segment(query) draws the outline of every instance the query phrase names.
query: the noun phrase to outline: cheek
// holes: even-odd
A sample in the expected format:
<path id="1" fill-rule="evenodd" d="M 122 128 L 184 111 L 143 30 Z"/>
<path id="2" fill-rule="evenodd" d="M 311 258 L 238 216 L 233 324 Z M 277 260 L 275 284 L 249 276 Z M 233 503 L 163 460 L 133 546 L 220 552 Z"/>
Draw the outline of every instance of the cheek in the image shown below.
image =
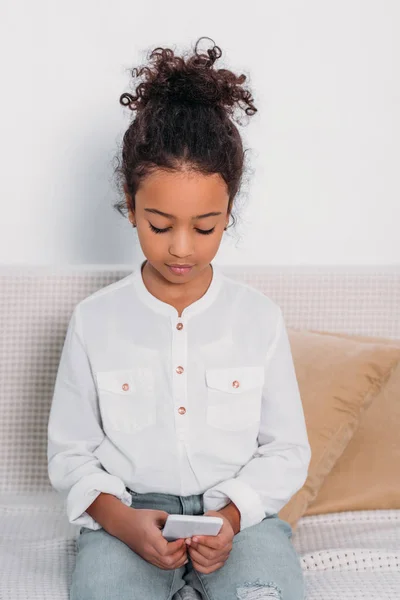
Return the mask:
<path id="1" fill-rule="evenodd" d="M 143 231 L 136 230 L 142 250 L 146 257 L 156 259 L 160 252 L 160 249 L 164 249 L 166 245 L 165 234 L 155 234 L 149 230 L 147 232 L 145 227 Z"/>
<path id="2" fill-rule="evenodd" d="M 222 233 L 219 231 L 215 231 L 213 235 L 203 237 L 207 237 L 212 239 L 207 240 L 204 245 L 207 249 L 209 253 L 215 255 L 222 241 L 223 237 Z"/>

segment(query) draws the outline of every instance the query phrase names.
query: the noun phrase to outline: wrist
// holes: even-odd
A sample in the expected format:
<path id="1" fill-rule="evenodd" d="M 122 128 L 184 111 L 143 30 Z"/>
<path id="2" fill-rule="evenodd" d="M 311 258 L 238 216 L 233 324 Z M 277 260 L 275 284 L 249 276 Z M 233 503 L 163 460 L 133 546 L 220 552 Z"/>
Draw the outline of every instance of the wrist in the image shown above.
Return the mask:
<path id="1" fill-rule="evenodd" d="M 240 532 L 240 522 L 241 514 L 239 510 L 236 505 L 232 501 L 230 503 L 218 511 L 226 518 L 227 518 L 231 525 L 235 535 Z"/>

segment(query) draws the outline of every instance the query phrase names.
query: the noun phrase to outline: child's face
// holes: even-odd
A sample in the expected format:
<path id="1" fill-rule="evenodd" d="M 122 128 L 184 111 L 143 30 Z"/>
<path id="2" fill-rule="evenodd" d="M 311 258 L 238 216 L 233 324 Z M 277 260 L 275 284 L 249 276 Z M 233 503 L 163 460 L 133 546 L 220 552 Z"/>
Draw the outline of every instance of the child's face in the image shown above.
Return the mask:
<path id="1" fill-rule="evenodd" d="M 135 202 L 135 212 L 129 211 L 129 216 L 136 225 L 140 244 L 147 261 L 163 276 L 172 283 L 185 283 L 193 279 L 207 267 L 216 254 L 229 219 L 228 206 L 229 196 L 225 182 L 219 174 L 203 175 L 197 173 L 181 172 L 168 173 L 158 170 L 143 181 L 136 193 Z M 192 269 L 181 275 L 174 274 L 167 265 L 186 264 L 193 265 Z M 169 217 L 149 211 L 155 209 L 173 216 Z M 194 217 L 211 212 L 220 214 L 199 218 Z M 166 229 L 165 232 L 157 233 L 152 230 L 150 224 L 157 229 Z M 213 232 L 207 235 L 200 232 L 213 229 Z"/>

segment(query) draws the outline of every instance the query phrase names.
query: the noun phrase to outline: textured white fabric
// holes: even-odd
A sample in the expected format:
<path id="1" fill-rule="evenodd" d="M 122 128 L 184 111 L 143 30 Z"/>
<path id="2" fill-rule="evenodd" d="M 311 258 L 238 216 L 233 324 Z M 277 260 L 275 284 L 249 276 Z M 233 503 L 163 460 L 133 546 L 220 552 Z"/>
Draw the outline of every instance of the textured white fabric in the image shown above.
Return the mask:
<path id="1" fill-rule="evenodd" d="M 342 571 L 394 572 L 400 574 L 400 509 L 398 510 L 349 511 L 303 517 L 299 522 L 298 527 L 293 537 L 293 544 L 298 553 L 302 557 L 303 569 L 307 571 L 323 571 L 338 570 Z"/>
<path id="2" fill-rule="evenodd" d="M 75 561 L 77 527 L 69 524 L 61 497 L 52 488 L 48 478 L 46 450 L 47 426 L 53 388 L 69 318 L 75 305 L 90 294 L 127 276 L 132 270 L 126 265 L 91 265 L 49 266 L 1 265 L 0 270 L 0 589 L 0 600 L 67 600 L 70 580 Z M 319 265 L 300 266 L 242 265 L 223 267 L 224 273 L 234 279 L 254 286 L 274 300 L 282 309 L 287 324 L 296 327 L 400 339 L 400 266 L 396 265 Z M 293 542 L 301 556 L 307 587 L 307 600 L 400 600 L 400 572 L 369 570 L 370 563 L 366 561 L 367 570 L 342 570 L 336 561 L 331 569 L 325 569 L 325 555 L 314 562 L 315 553 L 328 551 L 332 560 L 337 549 L 343 566 L 347 568 L 346 551 L 377 550 L 385 556 L 400 553 L 400 511 L 381 510 L 306 517 L 300 520 Z M 182 591 L 182 600 L 198 600 L 199 596 L 187 585 Z M 374 554 L 374 565 L 381 561 Z"/>
<path id="3" fill-rule="evenodd" d="M 292 541 L 301 558 L 306 584 L 306 600 L 398 600 L 400 596 L 400 510 L 389 510 L 351 511 L 303 517 L 299 523 Z"/>
<path id="4" fill-rule="evenodd" d="M 306 600 L 398 600 L 400 596 L 400 578 L 399 573 L 370 573 L 366 572 L 360 573 L 334 571 L 336 572 L 310 573 L 305 575 Z M 189 600 L 198 600 L 198 596 L 194 596 Z"/>
<path id="5" fill-rule="evenodd" d="M 203 493 L 205 512 L 222 508 L 232 500 L 240 510 L 240 530 L 260 522 L 267 515 L 277 513 L 305 482 L 311 455 L 302 405 L 287 333 L 281 310 L 277 304 L 254 288 L 228 278 L 213 264 L 213 276 L 207 291 L 179 314 L 176 308 L 152 295 L 145 286 L 140 267 L 127 277 L 92 294 L 76 305 L 70 321 L 58 369 L 48 427 L 49 478 L 54 488 L 66 498 L 67 515 L 71 523 L 97 530 L 102 526 L 85 511 L 101 492 L 114 495 L 129 506 L 131 497 L 125 486 L 139 493 L 155 492 L 185 496 Z"/>

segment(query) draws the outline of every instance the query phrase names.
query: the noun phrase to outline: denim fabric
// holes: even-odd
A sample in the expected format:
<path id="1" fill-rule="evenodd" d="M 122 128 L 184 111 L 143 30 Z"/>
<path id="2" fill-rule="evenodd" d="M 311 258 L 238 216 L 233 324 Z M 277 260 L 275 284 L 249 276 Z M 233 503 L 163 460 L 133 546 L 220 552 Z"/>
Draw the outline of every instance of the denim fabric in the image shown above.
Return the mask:
<path id="1" fill-rule="evenodd" d="M 190 585 L 198 591 L 204 600 L 214 600 L 261 599 L 304 600 L 305 595 L 303 574 L 299 557 L 291 541 L 292 528 L 276 514 L 265 518 L 262 522 L 246 528 L 234 536 L 232 551 L 222 568 L 209 574 L 200 573 L 193 568 L 190 558 L 187 564 L 175 570 L 164 570 L 148 562 L 129 548 L 126 544 L 103 529 L 94 530 L 82 526 L 77 542 L 78 550 L 70 590 L 70 600 L 171 600 L 174 594 L 186 584 Z M 177 496 L 160 493 L 150 493 L 140 494 L 127 488 L 132 496 L 131 506 L 136 509 L 152 509 L 163 510 L 170 514 L 203 515 L 203 495 Z"/>

